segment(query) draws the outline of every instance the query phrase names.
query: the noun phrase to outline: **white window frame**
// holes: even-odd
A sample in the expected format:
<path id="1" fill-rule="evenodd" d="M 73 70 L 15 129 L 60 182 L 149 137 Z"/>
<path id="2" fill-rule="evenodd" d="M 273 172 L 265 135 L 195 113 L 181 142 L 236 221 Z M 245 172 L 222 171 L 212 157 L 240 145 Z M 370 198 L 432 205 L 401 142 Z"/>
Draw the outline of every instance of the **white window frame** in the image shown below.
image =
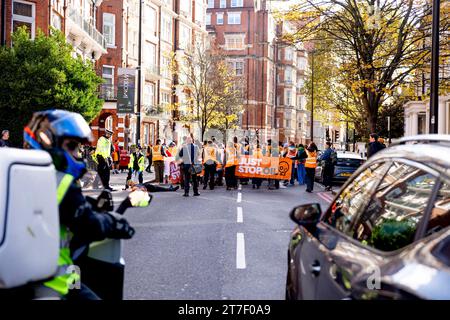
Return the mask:
<path id="1" fill-rule="evenodd" d="M 224 13 L 222 12 L 218 12 L 216 16 L 216 24 L 219 25 L 223 25 L 224 23 Z M 221 17 L 222 22 L 219 22 L 219 17 Z"/>
<path id="2" fill-rule="evenodd" d="M 229 25 L 240 25 L 241 23 L 241 12 L 229 12 L 227 18 L 228 19 L 227 22 Z M 236 22 L 237 17 L 239 17 L 239 23 Z"/>
<path id="3" fill-rule="evenodd" d="M 167 15 L 163 15 L 162 20 L 162 24 L 161 28 L 162 34 L 162 39 L 167 42 L 172 42 L 172 32 L 173 24 L 172 17 L 171 17 Z M 167 35 L 167 39 L 166 37 Z"/>
<path id="4" fill-rule="evenodd" d="M 285 102 L 284 100 L 286 106 L 291 106 L 292 104 L 292 93 L 291 89 L 286 89 L 285 92 L 285 96 L 284 98 Z"/>
<path id="5" fill-rule="evenodd" d="M 245 34 L 227 34 L 223 37 L 225 37 L 225 50 L 244 50 L 246 46 L 245 43 Z M 235 45 L 238 42 L 234 41 L 238 39 L 242 40 L 241 41 L 242 46 L 233 45 L 233 41 Z"/>
<path id="6" fill-rule="evenodd" d="M 215 0 L 208 0 L 208 4 L 207 7 L 208 9 L 213 8 L 214 8 L 214 4 Z"/>
<path id="7" fill-rule="evenodd" d="M 218 7 L 222 8 L 226 8 L 226 0 L 220 0 L 220 6 Z"/>
<path id="8" fill-rule="evenodd" d="M 11 24 L 11 30 L 13 30 L 14 26 L 14 21 L 22 22 L 31 24 L 31 39 L 35 39 L 35 31 L 36 21 L 35 23 L 36 17 L 36 8 L 35 3 L 19 0 L 13 0 L 11 3 L 11 10 L 12 15 Z M 23 3 L 21 4 L 31 5 L 32 9 L 32 17 L 30 17 L 14 14 L 14 3 Z"/>
<path id="9" fill-rule="evenodd" d="M 211 25 L 211 13 L 207 13 L 206 15 L 205 24 L 207 25 Z"/>
<path id="10" fill-rule="evenodd" d="M 112 39 L 111 44 L 109 41 L 108 43 L 108 38 L 105 36 L 106 43 L 107 47 L 115 47 L 115 14 L 111 13 L 104 12 L 103 15 L 103 21 L 102 34 L 105 35 L 105 26 L 110 26 L 112 30 L 112 36 L 111 34 Z M 105 17 L 107 17 L 108 16 L 112 16 L 113 19 L 112 26 L 110 22 L 106 23 L 105 22 Z"/>
<path id="11" fill-rule="evenodd" d="M 232 8 L 239 7 L 243 7 L 243 0 L 231 0 L 231 6 Z"/>

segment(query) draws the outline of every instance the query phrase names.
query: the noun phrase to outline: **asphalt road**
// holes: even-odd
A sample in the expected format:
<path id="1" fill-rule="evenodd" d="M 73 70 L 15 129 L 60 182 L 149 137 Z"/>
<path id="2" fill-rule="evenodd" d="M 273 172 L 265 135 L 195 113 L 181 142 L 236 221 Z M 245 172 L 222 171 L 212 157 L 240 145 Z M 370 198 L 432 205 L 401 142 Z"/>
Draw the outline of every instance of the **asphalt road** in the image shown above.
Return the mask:
<path id="1" fill-rule="evenodd" d="M 181 191 L 154 194 L 154 198 L 149 207 L 137 209 L 133 208 L 126 211 L 126 217 L 136 229 L 136 236 L 124 243 L 124 256 L 126 263 L 126 269 L 124 295 L 124 299 L 181 299 L 186 300 L 219 299 L 284 299 L 287 259 L 286 255 L 290 232 L 294 225 L 289 216 L 289 212 L 295 205 L 312 202 L 319 202 L 324 210 L 331 200 L 331 192 L 324 192 L 317 183 L 315 193 L 309 194 L 305 192 L 305 186 L 295 186 L 277 190 L 268 190 L 265 181 L 260 190 L 252 189 L 250 185 L 240 186 L 241 190 L 226 191 L 224 187 L 216 187 L 214 191 L 200 189 L 201 196 L 184 198 Z M 121 188 L 126 175 L 112 175 L 112 184 L 116 189 Z M 118 202 L 126 196 L 126 191 L 119 190 L 113 193 Z M 88 194 L 97 193 L 88 190 Z M 152 178 L 147 175 L 145 179 Z"/>

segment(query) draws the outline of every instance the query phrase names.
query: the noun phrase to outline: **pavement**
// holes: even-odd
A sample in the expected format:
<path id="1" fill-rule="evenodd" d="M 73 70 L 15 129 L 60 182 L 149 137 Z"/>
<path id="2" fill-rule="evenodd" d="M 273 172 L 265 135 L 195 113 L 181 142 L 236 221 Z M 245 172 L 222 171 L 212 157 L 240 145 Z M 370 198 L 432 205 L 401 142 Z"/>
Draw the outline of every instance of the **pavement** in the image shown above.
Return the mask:
<path id="1" fill-rule="evenodd" d="M 124 242 L 124 256 L 126 264 L 124 299 L 181 299 L 185 300 L 222 299 L 268 299 L 273 300 L 284 299 L 287 264 L 287 250 L 290 234 L 295 224 L 289 219 L 289 212 L 294 206 L 306 203 L 319 202 L 325 211 L 334 196 L 329 192 L 325 192 L 320 184 L 316 184 L 314 192 L 310 194 L 305 192 L 305 186 L 295 186 L 277 190 L 268 190 L 266 181 L 260 189 L 252 189 L 252 185 L 241 185 L 238 190 L 226 191 L 225 187 L 217 187 L 213 190 L 200 190 L 200 197 L 188 197 L 182 197 L 183 191 L 156 193 L 149 207 L 128 209 L 125 216 L 136 230 L 134 238 Z M 111 186 L 118 190 L 112 193 L 118 205 L 126 196 L 128 191 L 122 191 L 127 176 L 123 174 L 111 175 Z M 101 190 L 84 190 L 85 194 L 96 195 Z M 144 181 L 153 179 L 153 175 L 145 172 Z"/>

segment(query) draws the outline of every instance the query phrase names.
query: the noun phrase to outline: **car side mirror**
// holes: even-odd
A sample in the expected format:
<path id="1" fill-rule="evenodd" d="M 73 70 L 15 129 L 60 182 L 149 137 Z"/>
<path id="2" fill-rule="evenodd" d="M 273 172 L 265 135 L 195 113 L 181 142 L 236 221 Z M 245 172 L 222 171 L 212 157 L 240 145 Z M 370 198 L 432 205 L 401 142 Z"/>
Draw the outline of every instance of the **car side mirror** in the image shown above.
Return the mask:
<path id="1" fill-rule="evenodd" d="M 321 208 L 319 203 L 315 203 L 313 204 L 306 204 L 298 206 L 293 209 L 290 214 L 290 218 L 296 223 L 300 225 L 306 226 L 310 226 L 315 225 L 320 221 L 321 213 Z"/>

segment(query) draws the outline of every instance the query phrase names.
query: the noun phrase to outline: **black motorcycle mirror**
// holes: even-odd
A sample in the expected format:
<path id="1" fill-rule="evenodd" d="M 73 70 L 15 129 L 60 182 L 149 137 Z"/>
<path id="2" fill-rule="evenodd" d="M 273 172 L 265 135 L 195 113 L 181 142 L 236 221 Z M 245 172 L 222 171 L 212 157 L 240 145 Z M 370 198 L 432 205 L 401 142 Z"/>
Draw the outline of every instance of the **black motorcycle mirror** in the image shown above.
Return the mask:
<path id="1" fill-rule="evenodd" d="M 313 204 L 306 204 L 298 206 L 293 209 L 290 214 L 290 218 L 296 223 L 305 227 L 309 226 L 313 226 L 317 224 L 320 220 L 321 214 L 321 208 L 319 203 L 315 203 Z"/>
<path id="2" fill-rule="evenodd" d="M 126 211 L 125 210 L 131 207 L 146 207 L 149 205 L 153 198 L 153 196 L 149 193 L 145 191 L 141 190 L 135 190 L 130 193 L 127 198 L 123 201 L 122 202 L 119 207 L 116 211 L 117 213 L 122 214 Z"/>

